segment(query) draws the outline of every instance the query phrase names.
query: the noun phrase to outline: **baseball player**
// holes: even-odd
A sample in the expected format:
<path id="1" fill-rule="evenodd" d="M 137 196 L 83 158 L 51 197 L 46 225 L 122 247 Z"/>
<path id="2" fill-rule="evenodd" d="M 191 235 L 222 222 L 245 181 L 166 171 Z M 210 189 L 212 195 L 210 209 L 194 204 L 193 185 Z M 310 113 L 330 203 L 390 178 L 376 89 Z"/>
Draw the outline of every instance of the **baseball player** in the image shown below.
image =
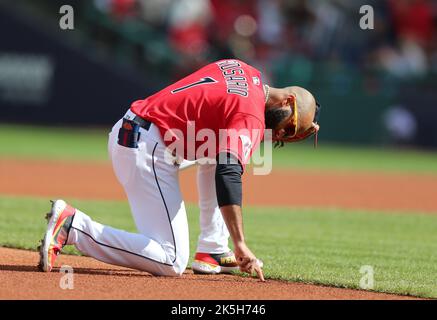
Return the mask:
<path id="1" fill-rule="evenodd" d="M 274 88 L 262 83 L 261 74 L 257 69 L 239 60 L 222 60 L 210 64 L 144 100 L 135 101 L 120 120 L 113 127 L 109 135 L 108 149 L 115 175 L 125 191 L 138 232 L 132 233 L 106 226 L 92 220 L 88 215 L 60 200 L 54 201 L 48 217 L 47 231 L 40 247 L 40 270 L 50 272 L 57 256 L 65 245 L 73 245 L 82 253 L 107 263 L 146 271 L 154 275 L 173 276 L 181 275 L 187 267 L 189 256 L 189 236 L 187 219 L 178 179 L 179 169 L 192 165 L 195 161 L 200 162 L 197 169 L 201 232 L 192 268 L 197 273 L 226 273 L 235 270 L 257 275 L 264 282 L 262 263 L 248 247 L 244 237 L 242 213 L 242 175 L 253 152 L 264 138 L 265 129 L 272 129 L 272 140 L 280 144 L 302 140 L 318 132 L 317 118 L 319 107 L 311 93 L 301 87 Z M 229 235 L 233 243 L 233 252 L 228 245 Z"/>

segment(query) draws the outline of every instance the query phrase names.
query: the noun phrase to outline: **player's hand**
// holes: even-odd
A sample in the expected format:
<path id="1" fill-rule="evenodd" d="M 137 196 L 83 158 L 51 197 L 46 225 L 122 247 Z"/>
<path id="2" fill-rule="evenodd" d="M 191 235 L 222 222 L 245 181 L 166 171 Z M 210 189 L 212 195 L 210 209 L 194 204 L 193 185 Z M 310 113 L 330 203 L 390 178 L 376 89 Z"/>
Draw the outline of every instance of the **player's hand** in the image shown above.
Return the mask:
<path id="1" fill-rule="evenodd" d="M 234 251 L 235 256 L 241 272 L 245 272 L 251 274 L 252 276 L 255 272 L 261 281 L 265 281 L 262 269 L 260 262 L 247 246 L 244 244 L 240 244 L 242 245 L 235 246 Z"/>

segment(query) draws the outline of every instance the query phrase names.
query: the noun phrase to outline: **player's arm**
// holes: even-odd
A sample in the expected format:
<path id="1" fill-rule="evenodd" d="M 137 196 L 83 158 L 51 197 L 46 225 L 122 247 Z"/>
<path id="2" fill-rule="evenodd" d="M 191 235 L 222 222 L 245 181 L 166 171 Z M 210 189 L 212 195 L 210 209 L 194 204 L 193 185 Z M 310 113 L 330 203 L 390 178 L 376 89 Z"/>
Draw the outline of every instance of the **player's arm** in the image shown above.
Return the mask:
<path id="1" fill-rule="evenodd" d="M 229 153 L 223 153 L 218 155 L 218 161 L 215 178 L 218 204 L 234 244 L 234 252 L 241 271 L 246 272 L 251 274 L 255 271 L 260 279 L 264 281 L 263 273 L 257 259 L 247 246 L 244 237 L 242 213 L 241 205 L 242 201 L 242 181 L 241 179 L 243 171 L 241 164 Z"/>

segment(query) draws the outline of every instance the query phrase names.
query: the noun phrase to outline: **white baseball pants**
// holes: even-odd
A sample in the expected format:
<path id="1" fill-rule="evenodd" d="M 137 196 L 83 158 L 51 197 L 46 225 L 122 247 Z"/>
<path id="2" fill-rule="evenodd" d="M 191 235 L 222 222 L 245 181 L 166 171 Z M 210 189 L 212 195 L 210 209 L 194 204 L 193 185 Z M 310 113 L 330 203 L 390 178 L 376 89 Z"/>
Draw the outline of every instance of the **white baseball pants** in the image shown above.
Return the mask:
<path id="1" fill-rule="evenodd" d="M 140 129 L 141 134 L 137 149 L 123 147 L 117 143 L 118 133 L 122 120 L 118 120 L 109 135 L 108 148 L 110 157 L 116 177 L 125 190 L 138 233 L 132 233 L 106 226 L 94 221 L 80 210 L 76 211 L 67 244 L 73 244 L 80 252 L 104 262 L 150 272 L 155 275 L 174 276 L 182 274 L 186 268 L 189 258 L 189 233 L 185 207 L 182 198 L 178 180 L 179 166 L 167 163 L 164 157 L 169 155 L 158 129 L 153 123 L 149 130 Z M 199 165 L 197 179 L 199 195 L 200 219 L 201 232 L 198 243 L 197 252 L 218 253 L 229 251 L 228 242 L 229 234 L 217 204 L 215 186 L 215 165 Z M 185 160 L 179 167 L 184 168 L 194 164 Z M 129 110 L 126 116 L 132 115 Z"/>

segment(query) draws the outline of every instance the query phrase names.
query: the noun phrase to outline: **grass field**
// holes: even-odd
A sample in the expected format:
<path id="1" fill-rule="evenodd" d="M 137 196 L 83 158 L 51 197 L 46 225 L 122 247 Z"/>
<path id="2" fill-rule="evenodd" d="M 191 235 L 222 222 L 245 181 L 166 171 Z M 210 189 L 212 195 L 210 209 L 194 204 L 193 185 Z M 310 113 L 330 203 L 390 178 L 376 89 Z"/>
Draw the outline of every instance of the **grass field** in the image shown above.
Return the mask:
<path id="1" fill-rule="evenodd" d="M 349 147 L 330 145 L 323 145 L 323 135 L 320 145 L 315 151 L 311 141 L 290 145 L 283 148 L 274 150 L 273 159 L 274 166 L 296 168 L 366 170 L 427 173 L 437 173 L 437 153 L 410 150 L 378 149 L 366 147 Z M 107 161 L 107 136 L 110 129 L 97 129 L 47 128 L 22 126 L 0 125 L 0 156 L 9 156 L 27 158 L 65 160 L 84 160 Z"/>
<path id="2" fill-rule="evenodd" d="M 437 217 L 426 215 L 411 215 L 381 214 L 362 211 L 316 210 L 294 210 L 286 208 L 246 208 L 245 221 L 246 235 L 250 246 L 265 263 L 265 274 L 268 278 L 353 288 L 359 288 L 360 279 L 363 275 L 359 272 L 362 265 L 371 265 L 374 269 L 375 291 L 377 291 L 437 298 L 437 232 Z M 22 198 L 0 197 L 0 245 L 35 250 L 45 230 L 44 214 L 50 206 L 47 200 L 32 198 Z M 97 221 L 130 231 L 135 230 L 126 202 L 90 201 L 67 199 L 74 205 L 80 208 Z M 198 208 L 188 205 L 191 253 L 195 250 L 196 240 L 199 233 L 198 216 Z M 66 252 L 77 254 L 73 247 L 67 247 Z"/>
<path id="3" fill-rule="evenodd" d="M 323 209 L 257 208 L 245 208 L 245 226 L 249 245 L 265 263 L 265 274 L 269 278 L 353 288 L 358 288 L 361 276 L 360 266 L 371 265 L 375 272 L 375 291 L 395 293 L 437 298 L 437 215 L 383 213 L 375 211 L 360 211 Z M 332 146 L 322 145 L 315 152 L 310 143 L 292 145 L 274 153 L 274 164 L 286 168 L 334 169 L 387 171 L 429 174 L 437 174 L 437 153 Z M 0 125 L 0 157 L 12 158 L 93 161 L 107 161 L 107 130 L 100 129 L 80 130 Z M 44 214 L 49 208 L 48 200 L 29 197 L 9 197 L 0 195 L 0 246 L 35 249 L 44 231 L 45 225 Z M 100 222 L 130 231 L 135 231 L 127 204 L 123 202 L 112 202 L 86 201 L 79 199 L 66 199 Z M 198 221 L 198 208 L 188 205 L 188 214 L 190 226 L 191 250 L 193 254 L 199 230 Z M 67 253 L 76 253 L 73 249 L 68 248 Z"/>

